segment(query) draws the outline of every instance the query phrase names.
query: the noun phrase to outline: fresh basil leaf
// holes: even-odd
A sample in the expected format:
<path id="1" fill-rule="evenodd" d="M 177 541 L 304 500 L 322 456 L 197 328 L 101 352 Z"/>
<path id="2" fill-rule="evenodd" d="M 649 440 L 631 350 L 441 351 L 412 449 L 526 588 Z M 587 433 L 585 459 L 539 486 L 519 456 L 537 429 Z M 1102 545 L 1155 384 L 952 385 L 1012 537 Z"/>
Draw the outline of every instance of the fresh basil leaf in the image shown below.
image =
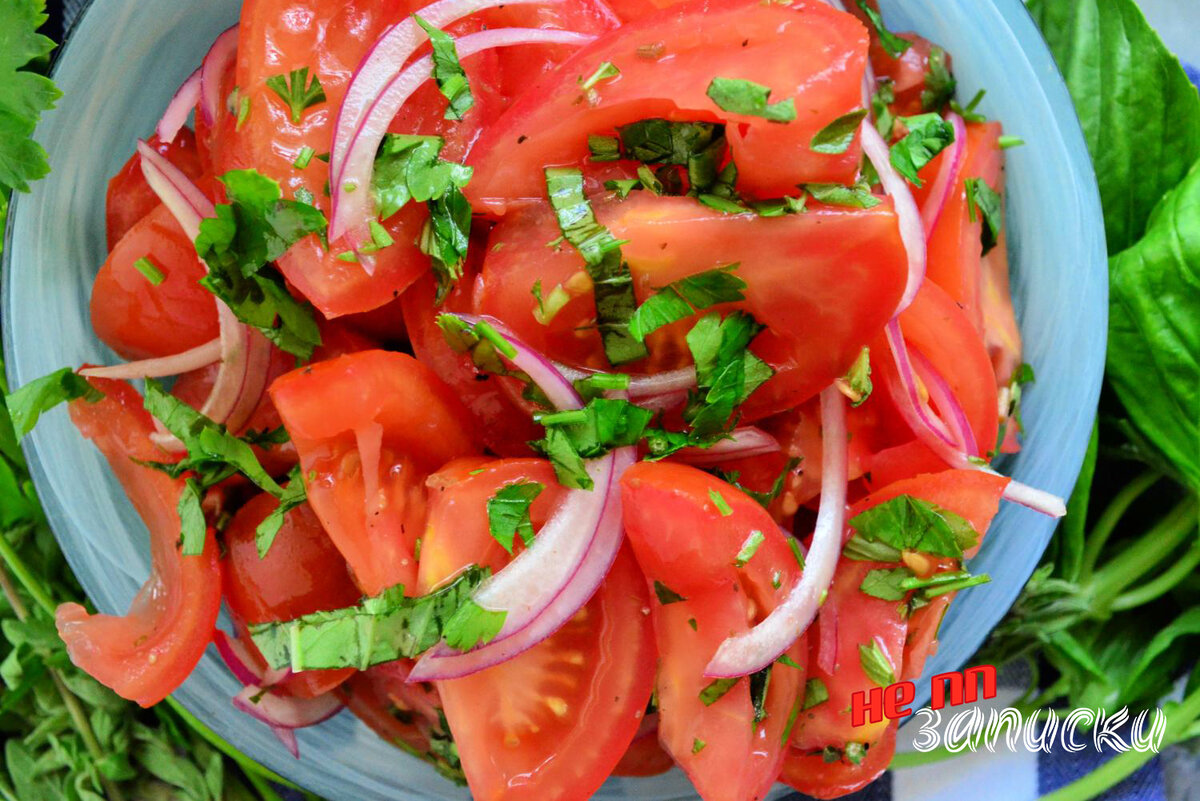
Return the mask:
<path id="1" fill-rule="evenodd" d="M 653 416 L 653 411 L 635 405 L 625 400 L 598 397 L 590 399 L 583 409 L 540 416 L 537 420 L 546 426 L 546 437 L 530 445 L 547 457 L 555 468 L 561 484 L 591 490 L 591 479 L 587 477 L 583 460 L 601 457 L 616 448 L 637 445 Z"/>
<path id="2" fill-rule="evenodd" d="M 968 178 L 965 182 L 970 222 L 975 222 L 982 217 L 983 223 L 981 236 L 982 242 L 982 253 L 986 254 L 998 244 L 1004 221 L 1002 197 L 981 178 Z"/>
<path id="3" fill-rule="evenodd" d="M 841 184 L 821 183 L 804 185 L 805 190 L 816 200 L 825 204 L 864 209 L 869 209 L 879 205 L 882 201 L 870 191 L 870 186 L 859 184 L 849 187 Z"/>
<path id="4" fill-rule="evenodd" d="M 697 390 L 692 393 L 683 416 L 692 427 L 694 437 L 705 439 L 726 433 L 732 426 L 734 412 L 749 396 L 773 375 L 773 369 L 747 349 L 762 328 L 748 313 L 737 311 L 722 318 L 715 312 L 701 318 L 688 333 L 686 339 L 694 360 L 697 376 Z"/>
<path id="5" fill-rule="evenodd" d="M 454 39 L 444 32 L 432 26 L 415 13 L 412 17 L 428 35 L 432 46 L 433 76 L 439 90 L 448 101 L 448 107 L 444 115 L 447 120 L 462 120 L 463 116 L 475 104 L 466 74 L 460 63 Z"/>
<path id="6" fill-rule="evenodd" d="M 82 398 L 94 404 L 105 396 L 84 378 L 69 368 L 62 368 L 54 372 L 29 382 L 5 397 L 5 402 L 18 440 L 28 433 L 36 426 L 41 414 L 63 403 Z"/>
<path id="7" fill-rule="evenodd" d="M 313 613 L 294 620 L 251 625 L 250 632 L 256 646 L 273 669 L 291 668 L 296 671 L 353 667 L 361 670 L 373 665 L 405 658 L 414 658 L 438 643 L 442 638 L 446 627 L 464 605 L 473 604 L 470 597 L 491 572 L 473 565 L 461 573 L 449 584 L 425 596 L 405 597 L 401 586 L 391 588 L 352 607 Z M 469 640 L 472 630 L 488 622 L 486 616 L 478 622 L 467 612 L 455 625 L 461 641 Z"/>
<path id="8" fill-rule="evenodd" d="M 813 137 L 810 143 L 810 148 L 815 152 L 826 154 L 842 154 L 848 150 L 863 120 L 867 115 L 867 109 L 858 109 L 835 119 Z"/>
<path id="9" fill-rule="evenodd" d="M 699 698 L 705 706 L 711 706 L 723 697 L 736 685 L 740 678 L 726 678 L 722 679 L 716 679 L 704 688 L 699 695 Z"/>
<path id="10" fill-rule="evenodd" d="M 265 82 L 268 88 L 275 92 L 289 108 L 292 123 L 297 124 L 301 121 L 303 112 L 312 106 L 323 102 L 327 99 L 318 76 L 314 74 L 309 79 L 309 67 L 303 67 L 286 74 L 280 74 L 268 77 Z"/>
<path id="11" fill-rule="evenodd" d="M 885 26 L 881 15 L 864 0 L 855 0 L 858 6 L 867 17 L 874 28 L 881 44 L 889 55 L 896 59 L 901 56 L 913 45 L 910 41 L 890 32 Z"/>
<path id="12" fill-rule="evenodd" d="M 473 173 L 472 167 L 441 159 L 440 154 L 444 146 L 444 140 L 437 136 L 386 134 L 375 159 L 371 190 L 380 219 L 386 220 L 406 205 L 411 200 L 426 202 L 443 199 L 455 189 L 461 189 L 469 183 Z"/>
<path id="13" fill-rule="evenodd" d="M 533 525 L 530 516 L 530 506 L 546 487 L 539 482 L 514 482 L 506 485 L 497 491 L 487 502 L 487 511 L 490 534 L 508 553 L 512 554 L 515 537 L 518 533 L 527 547 L 532 544 L 534 537 Z"/>
<path id="14" fill-rule="evenodd" d="M 280 274 L 268 265 L 284 254 L 294 243 L 311 234 L 324 232 L 327 224 L 324 215 L 316 208 L 296 201 L 284 200 L 278 183 L 254 170 L 234 170 L 219 176 L 230 202 L 216 205 L 216 217 L 203 219 L 195 243 L 196 251 L 208 266 L 210 272 L 199 282 L 229 306 L 239 320 L 257 329 L 281 349 L 305 359 L 311 358 L 313 349 L 322 342 L 311 308 L 292 298 Z"/>
<path id="15" fill-rule="evenodd" d="M 614 136 L 588 135 L 588 145 L 591 162 L 606 162 L 619 160 L 621 156 L 621 148 L 619 140 Z"/>
<path id="16" fill-rule="evenodd" d="M 306 489 L 302 479 L 302 472 L 299 466 L 295 466 L 289 474 L 289 481 L 279 496 L 279 504 L 256 526 L 256 546 L 260 558 L 265 557 L 284 522 L 286 514 L 307 501 Z"/>
<path id="17" fill-rule="evenodd" d="M 881 557 L 878 561 L 898 561 L 900 551 L 912 551 L 961 559 L 964 551 L 974 546 L 978 539 L 978 534 L 966 519 L 933 503 L 905 494 L 863 511 L 850 520 L 849 525 L 856 532 L 847 545 L 846 554 L 852 559 L 851 552 L 864 553 Z M 874 545 L 884 546 L 879 549 L 871 549 Z"/>
<path id="18" fill-rule="evenodd" d="M 697 312 L 718 304 L 743 301 L 747 284 L 734 273 L 738 265 L 732 264 L 725 267 L 710 270 L 678 280 L 660 289 L 637 308 L 629 323 L 630 333 L 641 342 L 648 334 L 664 326 L 685 318 Z"/>
<path id="19" fill-rule="evenodd" d="M 828 688 L 822 680 L 818 678 L 811 678 L 806 681 L 803 709 L 807 710 L 827 701 L 829 698 Z"/>
<path id="20" fill-rule="evenodd" d="M 197 556 L 203 554 L 207 531 L 207 524 L 202 506 L 203 489 L 199 481 L 190 477 L 184 483 L 177 506 L 177 510 L 181 523 L 180 545 L 182 556 Z"/>
<path id="21" fill-rule="evenodd" d="M 1143 240 L 1110 260 L 1110 296 L 1107 368 L 1109 379 L 1134 429 L 1162 454 L 1193 491 L 1200 491 L 1200 370 L 1200 226 L 1200 166 L 1195 167 L 1179 187 L 1167 194 L 1150 218 L 1148 229 Z"/>
<path id="22" fill-rule="evenodd" d="M 877 569 L 868 571 L 860 585 L 860 591 L 869 596 L 890 601 L 899 601 L 904 599 L 910 591 L 901 586 L 902 582 L 914 575 L 912 571 L 905 567 L 889 569 Z"/>
<path id="23" fill-rule="evenodd" d="M 921 187 L 924 183 L 919 179 L 918 171 L 924 167 L 955 140 L 954 127 L 937 113 L 929 113 L 911 117 L 903 117 L 899 120 L 907 127 L 908 133 L 890 148 L 890 161 L 897 171 L 917 187 Z"/>
<path id="24" fill-rule="evenodd" d="M 1097 173 L 1110 253 L 1117 254 L 1136 242 L 1144 233 L 1149 216 L 1164 194 L 1179 184 L 1200 156 L 1200 97 L 1176 57 L 1168 51 L 1133 0 L 1030 0 L 1026 7 L 1042 31 L 1069 87 Z"/>
<path id="25" fill-rule="evenodd" d="M 448 646 L 457 650 L 465 652 L 491 641 L 500 631 L 506 618 L 506 612 L 482 609 L 474 600 L 466 599 L 444 625 L 443 636 Z"/>
<path id="26" fill-rule="evenodd" d="M 925 86 L 920 95 L 923 112 L 940 112 L 954 97 L 958 83 L 949 69 L 949 57 L 944 49 L 935 45 L 931 49 L 928 59 L 928 68 L 925 74 Z"/>
<path id="27" fill-rule="evenodd" d="M 747 80 L 716 77 L 711 82 L 705 94 L 721 109 L 732 113 L 763 118 L 769 121 L 779 123 L 787 123 L 796 119 L 795 101 L 791 98 L 774 103 L 769 102 L 771 91 L 770 87 Z"/>
<path id="28" fill-rule="evenodd" d="M 612 365 L 618 365 L 645 357 L 648 352 L 629 332 L 628 325 L 637 305 L 633 290 L 633 280 L 628 266 L 622 259 L 619 241 L 603 226 L 597 222 L 590 203 L 584 193 L 582 173 L 574 168 L 550 168 L 545 171 L 549 199 L 564 237 L 583 256 L 588 274 L 592 279 L 597 315 L 597 322 L 606 355 Z"/>
<path id="29" fill-rule="evenodd" d="M 858 645 L 861 666 L 864 674 L 879 687 L 885 688 L 896 682 L 894 668 L 890 660 L 880 647 L 877 641 L 873 640 L 869 643 Z"/>
<path id="30" fill-rule="evenodd" d="M 676 592 L 666 585 L 656 580 L 654 583 L 654 591 L 661 605 L 669 605 L 674 603 L 683 602 L 688 599 Z"/>

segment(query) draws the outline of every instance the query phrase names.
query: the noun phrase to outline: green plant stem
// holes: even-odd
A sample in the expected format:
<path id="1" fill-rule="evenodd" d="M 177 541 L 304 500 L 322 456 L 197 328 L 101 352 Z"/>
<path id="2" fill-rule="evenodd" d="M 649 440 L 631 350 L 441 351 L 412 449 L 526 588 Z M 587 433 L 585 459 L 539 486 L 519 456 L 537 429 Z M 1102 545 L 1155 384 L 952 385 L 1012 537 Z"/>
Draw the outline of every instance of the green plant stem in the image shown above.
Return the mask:
<path id="1" fill-rule="evenodd" d="M 248 777 L 255 776 L 297 790 L 301 788 L 241 753 L 200 721 L 173 697 L 168 696 L 165 701 L 196 734 L 235 762 Z"/>
<path id="2" fill-rule="evenodd" d="M 1094 526 L 1085 548 L 1082 567 L 1080 571 L 1080 580 L 1085 581 L 1090 578 L 1094 571 L 1103 547 L 1130 506 L 1162 477 L 1158 472 L 1150 470 L 1141 474 L 1126 485 L 1115 495 Z"/>
<path id="3" fill-rule="evenodd" d="M 1134 608 L 1157 599 L 1171 590 L 1184 579 L 1188 577 L 1196 567 L 1200 565 L 1200 542 L 1197 542 L 1175 563 L 1153 580 L 1141 586 L 1117 596 L 1113 601 L 1110 608 L 1115 612 Z"/>
<path id="4" fill-rule="evenodd" d="M 52 667 L 47 669 L 73 723 L 93 761 L 99 763 L 105 755 L 78 700 L 66 685 L 58 671 Z M 16 591 L 6 570 L 0 567 L 0 587 L 18 620 L 25 621 L 29 616 L 29 611 Z M 96 773 L 109 801 L 124 801 L 124 797 L 119 788 L 100 772 Z M 0 540 L 11 550 L 5 533 L 0 533 Z M 51 601 L 49 612 L 53 615 L 53 605 Z M 24 567 L 19 557 L 16 562 Z"/>
<path id="5" fill-rule="evenodd" d="M 1100 570 L 1094 573 L 1091 583 L 1091 591 L 1099 610 L 1106 613 L 1115 597 L 1160 563 L 1193 532 L 1197 524 L 1197 503 L 1195 498 L 1187 497 L 1181 501 L 1165 516 L 1148 531 L 1126 547 Z"/>
<path id="6" fill-rule="evenodd" d="M 1056 791 L 1041 797 L 1040 801 L 1087 801 L 1098 796 L 1132 774 L 1156 756 L 1156 752 L 1144 752 L 1130 750 L 1116 756 L 1082 778 Z M 1169 704 L 1164 707 L 1166 718 L 1166 731 L 1163 738 L 1163 746 L 1170 745 L 1183 740 L 1188 736 L 1191 725 L 1200 715 L 1200 688 L 1177 704 Z"/>
<path id="7" fill-rule="evenodd" d="M 20 557 L 15 548 L 9 540 L 9 532 L 0 532 L 0 557 L 8 568 L 38 605 L 48 614 L 53 617 L 56 605 L 45 589 Z"/>

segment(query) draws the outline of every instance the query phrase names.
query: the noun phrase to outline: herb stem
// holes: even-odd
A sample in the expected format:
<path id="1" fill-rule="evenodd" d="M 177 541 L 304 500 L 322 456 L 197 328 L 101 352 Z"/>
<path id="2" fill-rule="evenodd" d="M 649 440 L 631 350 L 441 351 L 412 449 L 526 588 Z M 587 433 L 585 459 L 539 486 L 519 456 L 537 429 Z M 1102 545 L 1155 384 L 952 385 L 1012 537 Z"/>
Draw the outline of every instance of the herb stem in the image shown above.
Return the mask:
<path id="1" fill-rule="evenodd" d="M 1119 522 L 1129 508 L 1140 496 L 1157 482 L 1161 476 L 1157 471 L 1150 470 L 1141 474 L 1120 490 L 1106 508 L 1094 527 L 1086 545 L 1080 577 L 1081 582 L 1091 578 L 1103 548 Z"/>
<path id="2" fill-rule="evenodd" d="M 1180 502 L 1163 518 L 1135 541 L 1124 547 L 1121 554 L 1110 561 L 1093 575 L 1091 591 L 1099 610 L 1106 613 L 1115 597 L 1151 570 L 1190 536 L 1197 524 L 1197 500 L 1188 496 Z"/>
<path id="3" fill-rule="evenodd" d="M 9 538 L 10 532 L 0 532 L 0 558 L 37 604 L 41 608 L 49 615 L 53 617 L 56 605 L 44 588 L 21 558 Z M 6 573 L 4 577 L 7 584 L 8 577 Z M 10 599 L 18 597 L 13 594 Z M 14 612 L 18 608 L 14 604 Z M 13 531 L 22 531 L 17 529 Z"/>
<path id="4" fill-rule="evenodd" d="M 1137 588 L 1121 594 L 1114 599 L 1110 607 L 1114 612 L 1127 610 L 1155 600 L 1175 587 L 1179 582 L 1188 577 L 1200 563 L 1200 542 L 1197 542 L 1177 561 L 1157 577 Z"/>

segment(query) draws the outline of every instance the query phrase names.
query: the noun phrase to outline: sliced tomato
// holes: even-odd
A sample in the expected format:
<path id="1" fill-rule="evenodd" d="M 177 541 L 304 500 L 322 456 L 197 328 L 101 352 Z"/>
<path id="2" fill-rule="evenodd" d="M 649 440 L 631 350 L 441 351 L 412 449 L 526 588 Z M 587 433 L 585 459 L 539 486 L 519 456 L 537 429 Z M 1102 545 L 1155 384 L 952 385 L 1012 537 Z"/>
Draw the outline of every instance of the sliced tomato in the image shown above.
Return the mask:
<path id="1" fill-rule="evenodd" d="M 843 759 L 829 762 L 822 753 L 809 754 L 794 748 L 790 749 L 784 764 L 781 780 L 800 792 L 818 799 L 833 799 L 847 795 L 865 787 L 875 781 L 888 767 L 894 755 L 897 724 L 889 726 L 881 739 L 869 748 L 861 763 L 856 765 Z"/>
<path id="2" fill-rule="evenodd" d="M 659 598 L 650 605 L 660 659 L 657 688 L 660 716 L 659 734 L 663 747 L 686 772 L 704 801 L 744 801 L 763 797 L 778 775 L 786 739 L 783 735 L 803 692 L 804 671 L 787 665 L 773 665 L 765 701 L 766 718 L 756 722 L 748 679 L 740 680 L 715 700 L 701 697 L 713 682 L 703 672 L 724 639 L 747 629 L 782 601 L 799 575 L 799 566 L 782 532 L 763 508 L 735 488 L 696 468 L 664 462 L 641 462 L 628 469 L 621 480 L 625 528 L 640 565 Z M 752 556 L 739 568 L 734 561 L 756 531 L 762 539 Z M 789 652 L 793 661 L 803 666 L 805 646 L 802 638 Z"/>
<path id="3" fill-rule="evenodd" d="M 361 596 L 350 576 L 344 561 L 307 503 L 288 512 L 265 557 L 259 558 L 255 529 L 279 502 L 272 496 L 260 493 L 240 509 L 225 532 L 225 599 L 235 620 L 246 625 L 291 620 L 310 613 L 353 605 Z M 304 697 L 314 697 L 337 687 L 354 673 L 353 669 L 298 672 L 291 674 L 277 688 Z"/>
<path id="4" fill-rule="evenodd" d="M 815 0 L 802 0 L 786 5 L 744 0 L 701 0 L 672 8 L 621 27 L 583 49 L 530 88 L 482 135 L 469 160 L 477 171 L 466 190 L 475 207 L 502 213 L 513 199 L 545 197 L 544 166 L 582 163 L 588 155 L 587 136 L 611 132 L 616 126 L 648 118 L 729 123 L 727 132 L 742 189 L 768 197 L 794 193 L 799 182 L 853 182 L 862 153 L 857 141 L 842 154 L 819 154 L 810 148 L 812 137 L 835 119 L 861 106 L 861 84 L 867 57 L 867 34 L 860 22 Z M 771 102 L 794 101 L 796 120 L 784 124 L 722 110 L 705 94 L 714 77 L 749 80 L 771 88 Z M 577 81 L 588 78 L 603 62 L 612 62 L 621 73 L 596 88 L 594 100 L 583 97 Z"/>
<path id="5" fill-rule="evenodd" d="M 651 629 L 643 610 L 650 604 L 645 583 L 632 556 L 624 549 L 596 595 L 561 630 L 516 658 L 463 678 L 436 682 L 474 799 L 490 801 L 528 799 L 540 801 L 572 801 L 590 797 L 612 772 L 636 734 L 652 690 L 655 655 Z M 476 468 L 474 460 L 452 465 L 431 479 L 429 523 L 421 554 L 421 587 L 430 588 L 473 562 L 500 570 L 510 558 L 488 531 L 486 502 L 505 485 L 519 481 L 537 481 L 547 487 L 535 500 L 529 513 L 536 532 L 564 496 L 547 461 L 524 459 L 495 461 Z"/>
<path id="6" fill-rule="evenodd" d="M 147 183 L 141 169 L 139 155 L 135 152 L 109 181 L 106 196 L 106 230 L 108 247 L 111 251 L 130 229 L 159 205 L 159 199 Z M 187 175 L 193 181 L 199 181 L 204 173 L 204 166 L 198 150 L 195 134 L 188 128 L 183 127 L 172 142 L 164 144 L 154 134 L 147 140 L 148 144 Z"/>
<path id="7" fill-rule="evenodd" d="M 834 578 L 810 636 L 809 675 L 824 684 L 829 698 L 801 712 L 791 740 L 792 746 L 804 752 L 820 751 L 828 747 L 843 750 L 849 742 L 870 746 L 879 741 L 889 723 L 887 719 L 854 727 L 851 722 L 851 706 L 854 693 L 867 692 L 879 685 L 874 677 L 866 672 L 860 649 L 878 649 L 890 663 L 892 679 L 898 680 L 903 670 L 904 645 L 908 630 L 907 621 L 899 615 L 899 602 L 879 599 L 861 592 L 860 587 L 869 570 L 893 568 L 888 564 L 855 561 L 843 558 L 839 561 Z"/>
<path id="8" fill-rule="evenodd" d="M 663 9 L 682 4 L 687 0 L 608 0 L 608 4 L 617 15 L 623 23 L 633 22 L 656 13 Z"/>
<path id="9" fill-rule="evenodd" d="M 742 306 L 769 329 L 768 361 L 782 362 L 781 373 L 752 397 L 745 412 L 750 419 L 793 406 L 843 375 L 863 347 L 881 330 L 902 293 L 908 271 L 894 213 L 888 202 L 866 211 L 816 206 L 807 213 L 777 218 L 722 214 L 688 198 L 637 194 L 621 202 L 605 196 L 594 200 L 598 218 L 621 241 L 640 301 L 668 283 L 693 274 L 738 263 L 737 275 L 748 284 Z M 539 203 L 505 219 L 492 233 L 475 302 L 476 310 L 502 319 L 533 348 L 576 367 L 607 367 L 595 325 L 595 302 L 581 256 L 571 246 L 547 247 L 560 233 L 549 204 Z M 685 339 L 687 322 L 654 333 L 648 341 L 652 356 L 639 369 L 653 373 L 691 363 Z M 544 325 L 534 314 L 540 310 L 532 289 L 539 280 L 543 298 L 563 292 L 571 299 Z"/>
<path id="10" fill-rule="evenodd" d="M 892 109 L 898 116 L 914 116 L 925 111 L 921 95 L 926 87 L 931 52 L 936 45 L 914 33 L 898 33 L 899 37 L 911 43 L 907 50 L 898 58 L 892 56 L 881 44 L 877 36 L 872 33 L 870 49 L 870 62 L 877 80 L 888 79 L 892 81 L 895 98 Z M 948 54 L 946 60 L 947 69 L 951 68 Z"/>
<path id="11" fill-rule="evenodd" d="M 637 734 L 613 771 L 613 776 L 645 777 L 659 775 L 671 769 L 674 765 L 673 759 L 662 747 L 658 737 L 658 713 L 653 713 L 645 716 Z"/>
<path id="12" fill-rule="evenodd" d="M 926 605 L 913 612 L 909 620 L 909 632 L 904 648 L 902 680 L 914 681 L 921 677 L 927 659 L 937 652 L 939 630 L 947 609 L 956 593 L 952 592 L 937 596 Z"/>
<path id="13" fill-rule="evenodd" d="M 93 328 L 97 336 L 122 357 L 131 360 L 171 355 L 199 346 L 216 338 L 219 332 L 214 296 L 197 283 L 206 274 L 194 247 L 165 206 L 157 204 L 122 236 L 97 274 L 92 290 L 90 311 Z M 133 265 L 141 258 L 147 258 L 165 277 L 157 286 Z"/>
<path id="14" fill-rule="evenodd" d="M 149 441 L 155 426 L 138 393 L 123 381 L 93 380 L 92 385 L 107 395 L 100 403 L 72 402 L 70 412 L 78 430 L 101 450 L 150 533 L 151 573 L 124 616 L 91 614 L 80 604 L 64 603 L 55 611 L 57 629 L 74 664 L 119 695 L 148 708 L 178 688 L 193 670 L 211 639 L 220 605 L 222 570 L 212 529 L 207 532 L 202 555 L 183 556 L 178 546 L 181 527 L 177 506 L 185 483 L 133 461 L 163 461 L 166 455 Z"/>
<path id="15" fill-rule="evenodd" d="M 398 660 L 374 666 L 355 674 L 335 691 L 355 715 L 386 741 L 416 755 L 429 755 L 431 734 L 440 732 L 441 722 L 438 716 L 440 704 L 436 689 L 431 684 L 406 682 L 412 664 L 412 660 Z"/>
<path id="16" fill-rule="evenodd" d="M 413 589 L 416 577 L 415 545 L 425 525 L 424 481 L 428 475 L 452 459 L 476 452 L 476 445 L 463 424 L 467 413 L 455 396 L 428 368 L 406 355 L 370 349 L 300 368 L 274 381 L 269 392 L 299 454 L 310 505 L 349 565 L 359 587 L 370 596 L 398 583 Z"/>

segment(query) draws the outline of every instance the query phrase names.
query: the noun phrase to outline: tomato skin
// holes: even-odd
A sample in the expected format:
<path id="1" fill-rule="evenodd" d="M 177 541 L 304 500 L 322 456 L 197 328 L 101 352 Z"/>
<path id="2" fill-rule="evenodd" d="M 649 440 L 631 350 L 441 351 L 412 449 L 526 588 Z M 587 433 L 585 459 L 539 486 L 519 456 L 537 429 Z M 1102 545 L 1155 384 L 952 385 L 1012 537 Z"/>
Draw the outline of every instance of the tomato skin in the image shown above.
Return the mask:
<path id="1" fill-rule="evenodd" d="M 703 0 L 669 9 L 620 28 L 585 47 L 524 93 L 483 135 L 468 161 L 477 169 L 466 191 L 474 207 L 502 213 L 513 199 L 545 197 L 543 166 L 580 163 L 587 157 L 587 135 L 605 133 L 622 124 L 653 117 L 693 121 L 730 121 L 727 133 L 739 173 L 739 187 L 768 198 L 794 192 L 796 184 L 808 182 L 852 183 L 862 154 L 857 141 L 842 155 L 818 154 L 809 148 L 812 137 L 831 121 L 861 106 L 861 83 L 867 56 L 867 32 L 856 19 L 814 1 L 764 5 L 737 0 Z M 751 80 L 772 87 L 771 101 L 795 100 L 797 119 L 787 125 L 722 111 L 705 94 L 714 75 Z M 597 87 L 597 102 L 581 108 L 577 78 L 586 78 L 604 61 L 613 62 L 621 74 Z M 663 51 L 657 59 L 638 55 L 638 46 L 663 42 Z M 827 73 L 829 62 L 840 67 Z"/>
<path id="2" fill-rule="evenodd" d="M 136 223 L 154 210 L 160 203 L 159 198 L 149 186 L 141 170 L 140 156 L 135 152 L 109 181 L 106 194 L 106 235 L 109 250 L 113 250 L 121 239 Z M 145 141 L 181 171 L 194 182 L 199 182 L 205 171 L 195 135 L 190 128 L 182 127 L 171 143 L 162 143 L 155 134 Z"/>
<path id="3" fill-rule="evenodd" d="M 90 313 L 95 334 L 123 358 L 133 360 L 171 355 L 199 346 L 216 338 L 219 331 L 214 297 L 197 282 L 206 274 L 194 247 L 165 206 L 158 204 L 131 227 L 115 246 L 97 275 L 92 289 Z M 147 257 L 164 275 L 164 281 L 156 287 L 134 267 L 135 261 Z"/>
<path id="4" fill-rule="evenodd" d="M 641 462 L 628 469 L 621 479 L 625 529 L 648 582 L 662 584 L 686 600 L 650 603 L 660 660 L 657 684 L 660 714 L 659 735 L 663 747 L 685 771 L 704 801 L 741 801 L 763 797 L 778 774 L 784 750 L 782 734 L 802 692 L 805 671 L 782 665 L 774 666 L 767 696 L 767 718 L 755 726 L 748 681 L 740 681 L 710 706 L 700 701 L 700 694 L 712 681 L 703 672 L 720 644 L 730 635 L 746 630 L 783 600 L 800 573 L 796 560 L 774 520 L 754 501 L 729 485 L 693 467 L 663 462 Z M 740 569 L 733 562 L 753 530 L 765 536 L 752 558 Z M 805 662 L 803 637 L 788 652 L 799 665 Z M 724 515 L 713 498 L 718 493 L 730 511 Z M 707 744 L 696 753 L 696 741 Z"/>
<path id="5" fill-rule="evenodd" d="M 867 211 L 814 206 L 808 213 L 777 218 L 721 214 L 687 197 L 658 197 L 638 192 L 622 202 L 605 195 L 594 200 L 597 217 L 624 245 L 621 252 L 629 264 L 639 302 L 669 282 L 703 271 L 738 263 L 737 275 L 748 284 L 745 302 L 720 308 L 743 307 L 771 330 L 758 338 L 754 347 L 776 363 L 786 362 L 780 374 L 752 396 L 745 409 L 748 420 L 791 407 L 840 377 L 886 322 L 902 293 L 908 271 L 893 209 L 887 201 Z M 590 325 L 595 317 L 594 299 L 581 256 L 569 246 L 544 247 L 560 233 L 548 203 L 537 203 L 505 219 L 493 230 L 474 302 L 476 311 L 501 318 L 532 348 L 576 367 L 607 367 L 598 333 Z M 633 370 L 655 373 L 688 364 L 691 359 L 684 337 L 689 326 L 686 321 L 652 334 L 648 341 L 652 356 Z M 561 286 L 572 298 L 545 326 L 534 317 L 538 304 L 530 289 L 539 280 L 545 297 Z"/>
<path id="6" fill-rule="evenodd" d="M 361 720 L 385 741 L 409 751 L 424 755 L 430 751 L 430 730 L 441 727 L 436 713 L 440 703 L 435 688 L 420 684 L 411 684 L 406 681 L 413 660 L 399 660 L 395 662 L 381 664 L 356 673 L 334 691 L 352 711 Z"/>
<path id="7" fill-rule="evenodd" d="M 462 678 L 436 682 L 473 796 L 482 801 L 569 801 L 590 797 L 612 772 L 637 732 L 653 687 L 655 654 L 651 629 L 644 610 L 650 605 L 646 585 L 628 549 L 623 549 L 594 598 L 556 633 L 514 659 Z M 430 478 L 430 513 L 421 555 L 421 588 L 429 589 L 473 562 L 499 570 L 511 559 L 488 532 L 486 501 L 507 483 L 536 480 L 546 486 L 529 511 L 536 532 L 567 492 L 555 483 L 553 469 L 546 460 L 512 459 L 488 462 L 470 459 L 454 463 Z"/>
<path id="8" fill-rule="evenodd" d="M 370 596 L 399 583 L 413 589 L 416 577 L 415 544 L 425 521 L 424 481 L 427 476 L 449 460 L 476 452 L 476 444 L 462 425 L 467 413 L 455 396 L 428 368 L 406 355 L 369 349 L 297 369 L 275 380 L 268 391 L 299 453 L 310 504 L 349 565 L 360 588 Z"/>
<path id="9" fill-rule="evenodd" d="M 239 510 L 225 533 L 224 597 L 235 619 L 245 625 L 291 620 L 310 613 L 353 605 L 360 597 L 341 556 L 307 503 L 289 512 L 265 557 L 259 558 L 254 529 L 279 503 L 266 493 L 256 496 Z M 295 672 L 275 687 L 303 697 L 314 697 L 339 685 L 356 671 L 352 669 Z"/>
<path id="10" fill-rule="evenodd" d="M 843 760 L 830 763 L 825 762 L 821 754 L 807 754 L 795 748 L 790 749 L 782 770 L 781 781 L 806 795 L 821 799 L 833 799 L 852 793 L 874 782 L 888 767 L 894 755 L 897 724 L 889 726 L 881 739 L 869 748 L 860 765 L 854 765 Z"/>
<path id="11" fill-rule="evenodd" d="M 155 430 L 149 413 L 144 410 L 141 396 L 129 385 L 120 381 L 92 380 L 92 384 L 107 396 L 95 405 L 82 400 L 71 403 L 70 412 L 77 429 L 99 447 L 150 532 L 151 574 L 124 616 L 91 614 L 77 603 L 60 604 L 54 617 L 73 663 L 118 694 L 145 707 L 153 705 L 178 688 L 192 671 L 211 639 L 221 601 L 222 568 L 212 529 L 207 532 L 202 555 L 184 557 L 178 547 L 180 525 L 177 504 L 185 482 L 137 464 L 132 459 L 163 461 L 164 455 L 148 438 Z"/>
<path id="12" fill-rule="evenodd" d="M 668 771 L 675 765 L 671 757 L 662 747 L 658 739 L 657 722 L 649 731 L 645 731 L 644 721 L 643 725 L 613 771 L 613 776 L 636 777 L 646 777 L 659 775 Z"/>
<path id="13" fill-rule="evenodd" d="M 924 111 L 921 95 L 926 87 L 926 76 L 929 70 L 929 56 L 935 44 L 914 33 L 900 33 L 896 35 L 912 43 L 899 59 L 890 55 L 873 32 L 873 27 L 869 26 L 872 31 L 870 50 L 870 62 L 878 81 L 887 78 L 892 80 L 896 100 L 892 106 L 893 112 L 899 116 L 914 116 Z M 950 56 L 946 55 L 947 68 L 952 71 Z"/>

